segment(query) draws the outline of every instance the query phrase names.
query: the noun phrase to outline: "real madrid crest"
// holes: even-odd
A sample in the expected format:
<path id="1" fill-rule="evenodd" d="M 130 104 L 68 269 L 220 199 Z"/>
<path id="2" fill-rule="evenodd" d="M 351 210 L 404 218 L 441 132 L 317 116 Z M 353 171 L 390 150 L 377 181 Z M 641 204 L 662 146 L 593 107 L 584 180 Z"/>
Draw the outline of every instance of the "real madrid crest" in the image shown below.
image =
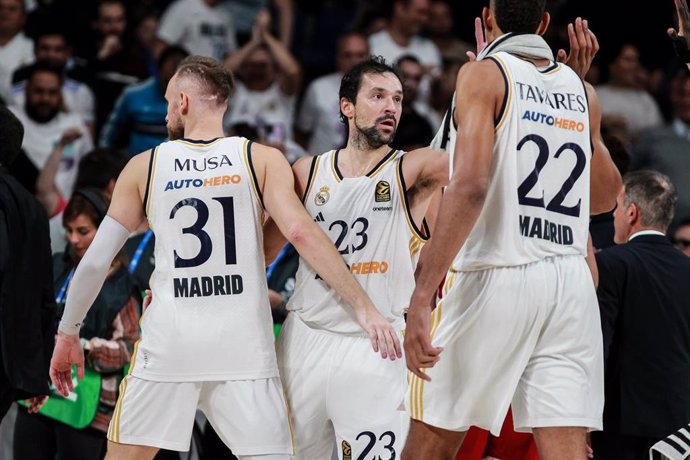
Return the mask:
<path id="1" fill-rule="evenodd" d="M 314 201 L 317 206 L 321 206 L 327 203 L 330 198 L 329 187 L 327 186 L 323 186 L 316 195 Z"/>

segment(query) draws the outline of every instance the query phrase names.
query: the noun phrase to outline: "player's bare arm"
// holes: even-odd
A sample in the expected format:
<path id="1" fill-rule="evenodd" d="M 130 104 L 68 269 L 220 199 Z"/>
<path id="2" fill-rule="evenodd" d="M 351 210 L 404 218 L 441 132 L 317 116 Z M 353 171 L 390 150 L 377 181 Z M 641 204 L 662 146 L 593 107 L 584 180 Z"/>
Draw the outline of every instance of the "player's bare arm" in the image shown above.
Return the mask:
<path id="1" fill-rule="evenodd" d="M 269 216 L 263 226 L 264 246 L 264 252 L 267 266 L 273 262 L 281 250 L 288 241 L 280 231 L 273 219 Z M 313 157 L 309 156 L 299 158 L 292 167 L 294 178 L 294 188 L 295 192 L 298 197 L 303 197 L 306 186 Z"/>
<path id="2" fill-rule="evenodd" d="M 449 183 L 449 159 L 447 153 L 434 150 L 430 148 L 423 148 L 406 153 L 402 159 L 402 170 L 406 185 L 411 214 L 415 222 L 421 222 L 426 215 L 429 208 L 433 195 Z"/>
<path id="3" fill-rule="evenodd" d="M 402 357 L 400 343 L 392 326 L 377 310 L 358 282 L 354 279 L 333 243 L 311 218 L 294 191 L 294 181 L 290 166 L 282 153 L 275 149 L 256 144 L 253 149 L 257 168 L 257 178 L 262 191 L 265 206 L 283 235 L 293 244 L 302 257 L 342 298 L 354 311 L 358 322 L 369 335 L 374 351 L 381 353 L 382 358 L 396 359 Z"/>
<path id="4" fill-rule="evenodd" d="M 57 338 L 49 372 L 51 379 L 58 392 L 64 396 L 73 390 L 71 375 L 72 364 L 76 364 L 78 377 L 82 380 L 84 373 L 84 355 L 79 339 L 79 326 L 100 291 L 112 261 L 124 244 L 129 234 L 138 228 L 145 218 L 142 204 L 150 155 L 150 151 L 133 157 L 125 167 L 116 184 L 107 216 L 99 227 L 93 242 L 80 262 L 73 279 Z"/>
<path id="5" fill-rule="evenodd" d="M 622 185 L 620 173 L 613 162 L 601 136 L 601 108 L 598 98 L 594 89 L 589 83 L 585 83 L 589 104 L 590 131 L 593 149 L 592 150 L 590 186 L 590 215 L 596 215 L 613 210 L 616 204 L 616 197 Z"/>
<path id="6" fill-rule="evenodd" d="M 458 135 L 454 153 L 453 174 L 443 196 L 435 226 L 435 233 L 429 244 L 410 304 L 404 345 L 408 368 L 420 378 L 430 380 L 422 369 L 433 367 L 438 360 L 441 349 L 432 346 L 429 334 L 429 327 L 431 308 L 429 301 L 458 251 L 464 243 L 481 211 L 487 193 L 493 156 L 494 136 L 494 117 L 504 96 L 503 81 L 498 67 L 491 60 L 464 65 L 459 72 L 456 85 L 456 116 L 458 124 Z"/>
<path id="7" fill-rule="evenodd" d="M 678 26 L 678 30 L 671 28 L 667 29 L 668 36 L 672 39 L 676 53 L 686 64 L 690 69 L 690 51 L 688 48 L 688 42 L 686 36 L 687 31 L 690 30 L 690 11 L 686 0 L 674 0 L 677 16 Z"/>

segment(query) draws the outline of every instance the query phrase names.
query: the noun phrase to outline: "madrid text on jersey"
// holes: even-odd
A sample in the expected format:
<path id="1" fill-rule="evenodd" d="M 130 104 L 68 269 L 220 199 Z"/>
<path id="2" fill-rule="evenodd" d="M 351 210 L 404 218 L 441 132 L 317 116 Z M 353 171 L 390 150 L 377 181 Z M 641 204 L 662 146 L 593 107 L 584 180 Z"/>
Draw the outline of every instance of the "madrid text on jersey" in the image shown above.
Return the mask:
<path id="1" fill-rule="evenodd" d="M 572 245 L 574 241 L 572 228 L 568 225 L 553 223 L 543 218 L 519 215 L 520 235 L 531 238 L 537 238 L 563 245 Z"/>
<path id="2" fill-rule="evenodd" d="M 243 280 L 241 275 L 217 275 L 213 276 L 208 276 L 181 278 L 173 278 L 174 294 L 175 298 L 207 297 L 214 296 L 235 295 L 243 293 Z"/>

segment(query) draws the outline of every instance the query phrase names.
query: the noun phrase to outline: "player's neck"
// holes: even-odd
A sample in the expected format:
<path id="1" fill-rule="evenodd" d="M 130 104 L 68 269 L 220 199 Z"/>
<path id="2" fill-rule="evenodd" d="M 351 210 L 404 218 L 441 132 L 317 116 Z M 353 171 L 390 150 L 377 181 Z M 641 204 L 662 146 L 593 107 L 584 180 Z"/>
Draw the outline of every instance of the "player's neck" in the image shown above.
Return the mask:
<path id="1" fill-rule="evenodd" d="M 390 152 L 391 148 L 387 144 L 375 149 L 361 149 L 357 148 L 351 143 L 339 152 L 338 166 L 344 177 L 357 177 L 364 176 Z"/>
<path id="2" fill-rule="evenodd" d="M 225 136 L 222 125 L 222 117 L 204 117 L 194 121 L 188 120 L 185 127 L 184 136 L 186 139 L 201 140 L 207 141 L 213 139 Z"/>

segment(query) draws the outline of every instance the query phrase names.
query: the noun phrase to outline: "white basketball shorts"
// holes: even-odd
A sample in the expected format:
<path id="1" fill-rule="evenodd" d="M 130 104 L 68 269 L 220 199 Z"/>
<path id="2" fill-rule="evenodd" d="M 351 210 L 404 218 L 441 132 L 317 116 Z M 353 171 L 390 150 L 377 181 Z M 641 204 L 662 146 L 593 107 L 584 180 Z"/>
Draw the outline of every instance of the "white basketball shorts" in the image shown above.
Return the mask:
<path id="1" fill-rule="evenodd" d="M 599 310 L 592 277 L 582 256 L 559 256 L 525 265 L 470 272 L 449 272 L 444 287 L 444 296 L 431 316 L 432 345 L 444 348 L 436 365 L 426 371 L 432 380 L 428 383 L 412 375 L 407 401 L 411 418 L 446 430 L 465 431 L 471 426 L 478 426 L 498 436 L 508 409 L 512 403 L 515 431 L 529 431 L 536 427 L 580 426 L 594 431 L 602 428 L 603 394 L 603 352 Z"/>
<path id="2" fill-rule="evenodd" d="M 279 378 L 230 381 L 184 382 L 158 382 L 145 380 L 129 375 L 120 384 L 120 395 L 108 430 L 108 440 L 119 443 L 150 446 L 179 451 L 189 451 L 196 410 L 201 409 L 223 442 L 238 456 L 247 455 L 292 454 L 293 448 L 287 408 L 283 389 Z"/>
<path id="3" fill-rule="evenodd" d="M 340 460 L 363 458 L 399 458 L 410 423 L 403 404 L 407 385 L 404 358 L 393 361 L 382 359 L 379 353 L 375 353 L 366 334 L 354 337 L 309 328 L 295 313 L 290 313 L 282 328 L 277 351 L 280 373 L 285 386 L 294 424 L 296 452 L 295 460 L 330 459 L 335 443 Z"/>

